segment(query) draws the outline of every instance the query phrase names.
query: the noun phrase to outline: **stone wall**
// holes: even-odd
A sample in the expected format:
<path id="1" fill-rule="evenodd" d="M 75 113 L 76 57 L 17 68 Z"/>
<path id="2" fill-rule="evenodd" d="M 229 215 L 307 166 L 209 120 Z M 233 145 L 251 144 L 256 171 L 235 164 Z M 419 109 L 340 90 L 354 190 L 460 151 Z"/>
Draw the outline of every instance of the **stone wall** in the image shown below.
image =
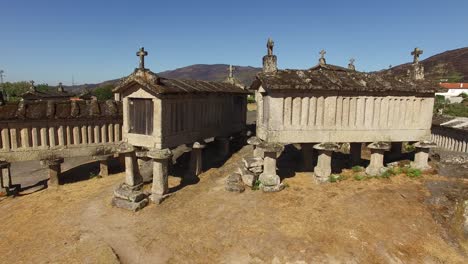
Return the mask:
<path id="1" fill-rule="evenodd" d="M 67 157 L 92 155 L 98 147 L 107 146 L 118 143 L 122 140 L 121 132 L 122 122 L 122 107 L 120 103 L 111 101 L 104 102 L 90 101 L 80 101 L 50 102 L 45 101 L 41 102 L 26 102 L 10 103 L 0 107 L 0 158 L 10 161 L 33 160 L 47 158 L 51 156 Z"/>
<path id="2" fill-rule="evenodd" d="M 429 138 L 434 100 L 432 97 L 404 96 L 391 95 L 383 96 L 370 94 L 365 96 L 356 95 L 320 94 L 314 93 L 314 95 L 297 93 L 283 93 L 274 93 L 262 97 L 259 101 L 258 127 L 257 132 L 260 138 L 267 141 L 289 143 L 322 142 L 361 142 L 384 141 L 417 141 Z"/>
<path id="3" fill-rule="evenodd" d="M 464 129 L 459 129 L 451 127 L 444 126 L 438 125 L 432 125 L 432 131 L 431 140 L 433 141 L 441 148 L 452 151 L 468 153 L 468 130 Z"/>

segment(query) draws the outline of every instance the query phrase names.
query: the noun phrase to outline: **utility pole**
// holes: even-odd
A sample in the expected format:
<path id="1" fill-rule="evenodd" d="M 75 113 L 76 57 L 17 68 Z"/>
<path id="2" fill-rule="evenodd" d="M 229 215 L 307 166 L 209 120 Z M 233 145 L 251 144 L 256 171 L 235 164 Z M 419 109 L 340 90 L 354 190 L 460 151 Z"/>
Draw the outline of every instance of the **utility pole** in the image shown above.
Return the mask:
<path id="1" fill-rule="evenodd" d="M 1 95 L 0 96 L 3 98 L 5 98 L 6 95 L 4 91 L 3 83 L 4 79 L 3 80 L 4 76 L 4 70 L 0 70 L 0 91 Z"/>

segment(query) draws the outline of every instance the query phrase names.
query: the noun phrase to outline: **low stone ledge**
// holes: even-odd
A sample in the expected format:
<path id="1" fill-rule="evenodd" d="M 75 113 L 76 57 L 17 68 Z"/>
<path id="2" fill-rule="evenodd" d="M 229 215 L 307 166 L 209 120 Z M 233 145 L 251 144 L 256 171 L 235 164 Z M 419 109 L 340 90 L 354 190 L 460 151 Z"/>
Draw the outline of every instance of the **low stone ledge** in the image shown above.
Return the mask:
<path id="1" fill-rule="evenodd" d="M 168 159 L 172 158 L 173 154 L 170 149 L 166 149 L 158 150 L 160 149 L 155 149 L 147 152 L 147 157 L 151 158 L 152 159 L 161 160 Z"/>
<path id="2" fill-rule="evenodd" d="M 312 147 L 315 149 L 319 150 L 334 151 L 338 150 L 341 147 L 338 144 L 330 142 L 328 142 L 324 143 L 316 144 Z"/>
<path id="3" fill-rule="evenodd" d="M 379 150 L 389 151 L 391 148 L 391 144 L 386 142 L 374 142 L 370 144 L 367 147 L 372 150 L 372 149 Z"/>

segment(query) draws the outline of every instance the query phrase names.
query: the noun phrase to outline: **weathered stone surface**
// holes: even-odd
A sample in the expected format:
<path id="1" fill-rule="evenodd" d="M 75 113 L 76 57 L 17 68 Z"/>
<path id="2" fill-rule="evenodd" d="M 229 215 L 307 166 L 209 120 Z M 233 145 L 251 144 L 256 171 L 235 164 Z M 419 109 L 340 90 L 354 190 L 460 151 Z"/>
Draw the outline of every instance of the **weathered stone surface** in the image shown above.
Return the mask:
<path id="1" fill-rule="evenodd" d="M 281 184 L 274 186 L 270 186 L 260 185 L 260 189 L 264 192 L 278 192 L 284 189 L 286 187 L 282 184 Z"/>
<path id="2" fill-rule="evenodd" d="M 280 179 L 278 175 L 274 174 L 270 174 L 262 173 L 259 177 L 259 179 L 262 185 L 265 186 L 276 186 L 280 184 Z"/>
<path id="3" fill-rule="evenodd" d="M 247 168 L 258 167 L 262 167 L 264 162 L 263 159 L 264 158 L 256 157 L 249 157 L 247 158 L 243 158 L 242 161 L 245 167 Z"/>
<path id="4" fill-rule="evenodd" d="M 124 209 L 135 212 L 143 208 L 148 205 L 149 202 L 147 198 L 145 198 L 141 200 L 138 202 L 132 202 L 127 200 L 121 199 L 117 197 L 114 197 L 112 200 L 112 205 L 116 207 Z"/>
<path id="5" fill-rule="evenodd" d="M 242 177 L 241 175 L 237 173 L 232 173 L 234 174 L 231 174 L 227 177 L 225 186 L 225 190 L 231 192 L 238 192 L 240 193 L 245 191 L 245 188 L 242 181 Z"/>
<path id="6" fill-rule="evenodd" d="M 133 188 L 124 183 L 123 183 L 115 190 L 114 191 L 114 196 L 121 199 L 129 201 L 135 203 L 139 202 L 147 197 L 147 195 L 141 191 L 141 185 L 137 188 Z"/>
<path id="7" fill-rule="evenodd" d="M 242 178 L 243 183 L 248 186 L 251 187 L 253 186 L 257 178 L 255 174 L 252 173 L 248 170 L 243 167 L 239 168 L 238 167 L 238 171 Z"/>
<path id="8" fill-rule="evenodd" d="M 263 166 L 260 166 L 256 167 L 252 167 L 248 169 L 251 172 L 257 175 L 261 174 L 263 171 Z"/>

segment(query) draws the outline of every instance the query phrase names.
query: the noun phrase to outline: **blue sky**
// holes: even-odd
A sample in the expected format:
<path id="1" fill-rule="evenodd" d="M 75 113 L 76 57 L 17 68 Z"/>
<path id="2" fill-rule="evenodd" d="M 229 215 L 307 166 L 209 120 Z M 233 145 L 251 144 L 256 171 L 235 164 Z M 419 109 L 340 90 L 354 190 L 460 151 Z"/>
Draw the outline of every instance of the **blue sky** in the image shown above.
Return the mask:
<path id="1" fill-rule="evenodd" d="M 326 49 L 328 64 L 347 65 L 349 58 L 354 56 L 358 70 L 373 71 L 411 61 L 410 51 L 417 46 L 425 50 L 422 59 L 447 50 L 468 46 L 468 0 L 424 1 L 415 0 L 371 1 L 319 1 L 305 0 L 261 1 L 249 0 L 225 1 L 217 0 L 179 1 L 150 1 L 48 0 L 0 0 L 0 68 L 5 71 L 6 81 L 34 80 L 38 83 L 47 83 L 54 85 L 60 81 L 70 85 L 73 74 L 76 83 L 93 83 L 128 75 L 139 64 L 135 53 L 141 45 L 150 52 L 145 65 L 155 72 L 173 69 L 193 64 L 212 64 L 221 63 L 239 65 L 261 66 L 261 60 L 266 51 L 266 39 L 271 36 L 275 42 L 275 50 L 280 68 L 307 68 L 317 64 L 320 49 Z"/>

